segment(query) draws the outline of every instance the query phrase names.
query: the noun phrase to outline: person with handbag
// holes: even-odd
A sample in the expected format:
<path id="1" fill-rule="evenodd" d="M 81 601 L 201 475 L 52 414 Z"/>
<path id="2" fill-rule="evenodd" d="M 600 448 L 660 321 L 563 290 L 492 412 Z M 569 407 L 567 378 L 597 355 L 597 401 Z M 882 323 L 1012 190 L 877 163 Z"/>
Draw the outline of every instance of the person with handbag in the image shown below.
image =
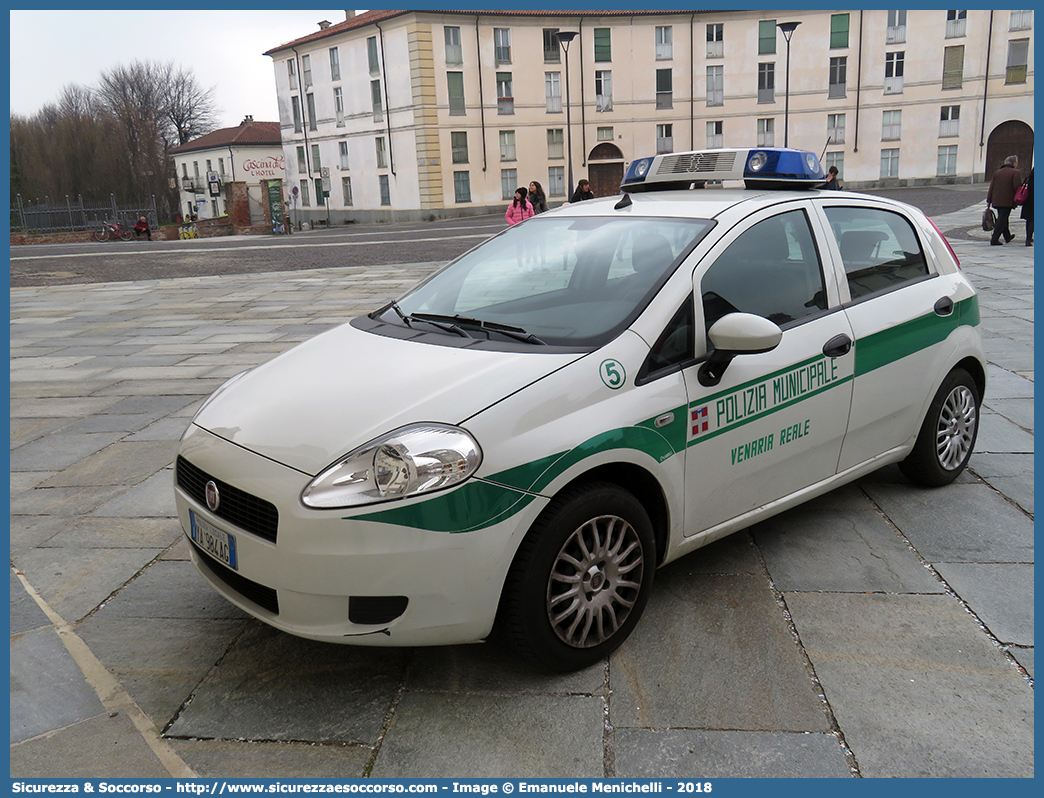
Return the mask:
<path id="1" fill-rule="evenodd" d="M 1010 155 L 1005 160 L 1001 168 L 997 170 L 992 179 L 987 194 L 987 208 L 994 207 L 997 212 L 997 220 L 993 230 L 990 245 L 996 245 L 1009 242 L 1015 238 L 1009 228 L 1009 219 L 1011 212 L 1016 206 L 1015 195 L 1022 183 L 1022 177 L 1017 167 L 1019 158 L 1015 155 Z M 1003 235 L 1004 242 L 1000 241 Z"/>
<path id="2" fill-rule="evenodd" d="M 1019 191 L 1025 190 L 1025 196 L 1021 203 L 1021 209 L 1020 217 L 1026 222 L 1026 246 L 1033 246 L 1033 167 Z M 1020 198 L 1016 197 L 1017 202 Z"/>

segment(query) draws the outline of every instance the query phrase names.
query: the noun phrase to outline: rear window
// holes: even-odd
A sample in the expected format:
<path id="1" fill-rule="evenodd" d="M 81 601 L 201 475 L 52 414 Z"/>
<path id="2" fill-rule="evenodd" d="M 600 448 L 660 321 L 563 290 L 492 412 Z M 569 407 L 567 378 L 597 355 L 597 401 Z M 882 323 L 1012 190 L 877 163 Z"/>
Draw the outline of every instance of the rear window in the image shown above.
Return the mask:
<path id="1" fill-rule="evenodd" d="M 852 300 L 892 290 L 907 282 L 925 277 L 929 274 L 927 261 L 919 240 L 909 220 L 897 213 L 881 209 L 850 207 L 827 207 L 825 211 L 840 251 Z"/>

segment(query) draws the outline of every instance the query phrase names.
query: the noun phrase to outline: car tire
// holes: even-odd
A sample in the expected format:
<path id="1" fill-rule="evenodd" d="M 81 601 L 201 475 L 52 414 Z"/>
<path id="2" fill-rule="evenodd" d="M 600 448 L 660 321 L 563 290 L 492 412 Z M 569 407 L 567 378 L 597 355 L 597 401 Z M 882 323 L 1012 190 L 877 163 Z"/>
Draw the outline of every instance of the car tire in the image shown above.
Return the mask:
<path id="1" fill-rule="evenodd" d="M 499 615 L 501 636 L 519 655 L 555 671 L 573 671 L 602 661 L 628 637 L 641 616 L 651 590 L 656 563 L 654 535 L 648 513 L 632 494 L 611 483 L 596 483 L 573 489 L 555 498 L 541 514 L 519 548 L 506 581 Z"/>
<path id="2" fill-rule="evenodd" d="M 912 452 L 899 465 L 902 472 L 910 481 L 925 486 L 936 487 L 950 484 L 960 475 L 967 465 L 974 447 L 979 426 L 981 397 L 974 381 L 965 370 L 958 368 L 949 373 L 937 392 L 924 419 Z"/>

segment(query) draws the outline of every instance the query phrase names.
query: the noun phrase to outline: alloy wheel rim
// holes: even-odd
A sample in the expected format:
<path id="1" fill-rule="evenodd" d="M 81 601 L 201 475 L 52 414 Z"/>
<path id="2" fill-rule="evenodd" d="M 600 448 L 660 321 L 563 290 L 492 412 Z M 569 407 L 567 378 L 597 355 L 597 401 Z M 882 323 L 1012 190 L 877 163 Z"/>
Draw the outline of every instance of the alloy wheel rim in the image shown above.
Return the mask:
<path id="1" fill-rule="evenodd" d="M 960 467 L 970 452 L 973 444 L 977 425 L 977 409 L 974 395 L 968 387 L 961 385 L 952 390 L 941 407 L 936 434 L 936 451 L 939 463 L 946 470 L 952 471 Z"/>
<path id="2" fill-rule="evenodd" d="M 617 516 L 608 515 L 594 518 L 584 523 L 571 534 L 558 553 L 548 581 L 546 607 L 548 617 L 557 637 L 569 646 L 577 648 L 591 648 L 605 642 L 618 632 L 629 616 L 640 593 L 645 564 L 642 543 L 635 529 L 625 520 Z"/>

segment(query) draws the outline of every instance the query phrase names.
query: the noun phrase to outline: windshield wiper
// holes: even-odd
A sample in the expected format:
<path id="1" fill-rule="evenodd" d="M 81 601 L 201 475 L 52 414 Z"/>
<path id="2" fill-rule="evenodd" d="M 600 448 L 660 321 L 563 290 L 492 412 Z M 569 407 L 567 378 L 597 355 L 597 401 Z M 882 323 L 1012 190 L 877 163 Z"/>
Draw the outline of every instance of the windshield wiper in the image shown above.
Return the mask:
<path id="1" fill-rule="evenodd" d="M 521 328 L 505 324 L 474 318 L 466 317 L 456 314 L 452 316 L 436 314 L 417 313 L 409 315 L 409 319 L 433 323 L 437 322 L 448 323 L 454 325 L 459 324 L 475 326 L 480 329 L 499 333 L 505 336 L 522 342 L 543 345 L 548 345 L 543 340 Z"/>

